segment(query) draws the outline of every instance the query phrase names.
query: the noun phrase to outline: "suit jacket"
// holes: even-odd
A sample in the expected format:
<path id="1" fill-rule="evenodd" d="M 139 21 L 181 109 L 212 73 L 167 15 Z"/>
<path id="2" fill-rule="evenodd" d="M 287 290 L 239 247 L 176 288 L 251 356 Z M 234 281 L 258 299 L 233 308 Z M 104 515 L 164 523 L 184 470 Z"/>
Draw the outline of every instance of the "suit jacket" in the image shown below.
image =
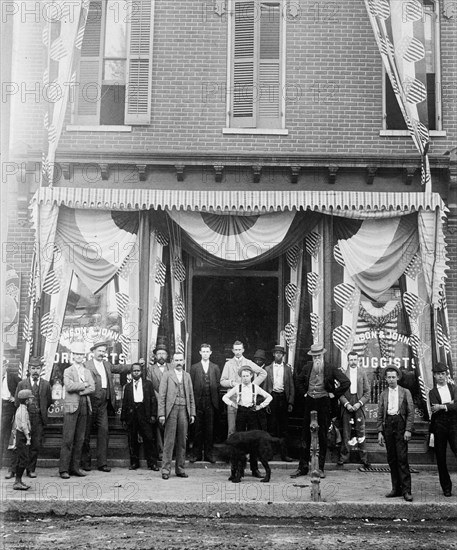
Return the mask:
<path id="1" fill-rule="evenodd" d="M 356 391 L 358 400 L 363 404 L 361 410 L 364 415 L 365 413 L 363 406 L 369 401 L 370 397 L 370 387 L 366 373 L 364 367 L 357 367 L 357 389 Z M 350 391 L 350 387 L 339 399 L 343 406 L 348 402 L 351 394 Z M 349 372 L 349 366 L 347 372 Z M 348 378 L 350 376 L 346 375 Z"/>
<path id="2" fill-rule="evenodd" d="M 203 394 L 204 388 L 204 373 L 202 363 L 199 362 L 192 365 L 190 371 L 196 405 L 198 406 L 200 400 Z M 211 402 L 214 408 L 219 409 L 219 393 L 218 393 L 220 382 L 221 373 L 219 367 L 215 364 L 209 361 L 208 375 L 209 373 L 210 386 Z"/>
<path id="3" fill-rule="evenodd" d="M 162 377 L 159 390 L 158 409 L 158 416 L 168 418 L 169 415 L 175 403 L 178 393 L 178 381 L 174 367 L 164 373 Z M 186 406 L 189 417 L 196 415 L 196 411 L 192 381 L 189 373 L 183 371 L 183 380 L 186 402 Z"/>
<path id="4" fill-rule="evenodd" d="M 284 385 L 284 392 L 286 396 L 287 401 L 289 405 L 293 405 L 295 397 L 295 390 L 292 370 L 290 366 L 284 363 L 284 377 L 283 381 Z M 267 376 L 266 380 L 260 385 L 267 393 L 271 394 L 273 390 L 273 385 L 274 381 L 273 376 L 273 363 L 266 366 L 265 369 Z"/>
<path id="5" fill-rule="evenodd" d="M 43 423 L 46 424 L 48 420 L 48 409 L 52 403 L 52 399 L 51 388 L 49 382 L 40 377 L 39 386 L 39 407 Z M 19 407 L 20 403 L 18 398 L 18 394 L 21 390 L 26 389 L 32 390 L 32 386 L 31 381 L 29 377 L 24 380 L 20 381 L 17 386 L 15 396 L 15 403 L 16 407 Z"/>
<path id="6" fill-rule="evenodd" d="M 451 386 L 453 385 L 448 384 L 450 394 L 454 401 L 454 403 L 446 404 L 448 411 L 440 411 L 433 413 L 431 417 L 430 432 L 434 434 L 436 424 L 441 422 L 441 420 L 446 420 L 451 414 L 455 422 L 457 422 L 457 385 Z M 436 385 L 429 391 L 429 398 L 430 406 L 437 404 L 442 404 L 441 398 L 440 394 Z"/>
<path id="7" fill-rule="evenodd" d="M 106 373 L 109 392 L 109 400 L 114 410 L 115 406 L 115 396 L 114 385 L 112 375 L 114 373 L 126 373 L 130 372 L 130 365 L 113 365 L 107 361 L 103 361 Z M 84 363 L 84 367 L 90 371 L 93 377 L 95 384 L 95 390 L 93 394 L 91 394 L 91 398 L 100 399 L 101 393 L 101 378 L 95 366 L 93 359 L 90 359 Z"/>
<path id="8" fill-rule="evenodd" d="M 74 414 L 78 409 L 81 397 L 94 393 L 95 389 L 95 383 L 91 372 L 86 368 L 83 369 L 85 382 L 89 385 L 86 387 L 84 382 L 81 382 L 77 368 L 74 364 L 64 370 L 64 385 L 65 389 L 64 408 L 64 413 Z M 90 399 L 88 404 L 90 409 Z"/>
<path id="9" fill-rule="evenodd" d="M 405 431 L 412 432 L 414 421 L 414 406 L 411 394 L 409 390 L 398 385 L 399 397 L 399 414 L 405 422 Z M 385 423 L 387 415 L 388 403 L 389 388 L 386 388 L 379 398 L 377 420 L 377 432 L 383 432 L 385 428 Z"/>
<path id="10" fill-rule="evenodd" d="M 239 366 L 250 366 L 256 375 L 254 378 L 253 383 L 259 385 L 266 379 L 266 373 L 264 369 L 243 356 L 240 364 L 234 357 L 228 360 L 224 366 L 221 377 L 220 383 L 222 387 L 229 389 L 233 387 L 232 382 L 236 384 L 241 383 L 241 378 L 238 373 Z"/>
<path id="11" fill-rule="evenodd" d="M 156 396 L 157 401 L 158 400 L 160 383 L 163 375 L 158 364 L 155 363 L 147 366 L 146 373 L 146 378 L 152 382 Z M 173 368 L 167 362 L 164 366 L 165 368 L 164 372 L 165 372 Z"/>
<path id="12" fill-rule="evenodd" d="M 333 393 L 337 399 L 346 392 L 350 387 L 350 381 L 346 375 L 339 369 L 331 365 L 324 363 L 324 388 L 329 393 Z M 309 379 L 313 366 L 313 362 L 311 361 L 306 363 L 299 375 L 297 377 L 297 390 L 303 395 L 307 394 L 309 386 Z"/>
<path id="13" fill-rule="evenodd" d="M 157 401 L 153 385 L 150 380 L 142 380 L 143 394 L 143 402 L 145 415 L 145 419 L 148 423 L 152 423 L 151 417 L 157 417 Z M 133 390 L 134 389 L 133 380 L 124 386 L 124 390 L 121 414 L 121 421 L 130 424 L 132 420 L 134 408 L 135 408 Z"/>

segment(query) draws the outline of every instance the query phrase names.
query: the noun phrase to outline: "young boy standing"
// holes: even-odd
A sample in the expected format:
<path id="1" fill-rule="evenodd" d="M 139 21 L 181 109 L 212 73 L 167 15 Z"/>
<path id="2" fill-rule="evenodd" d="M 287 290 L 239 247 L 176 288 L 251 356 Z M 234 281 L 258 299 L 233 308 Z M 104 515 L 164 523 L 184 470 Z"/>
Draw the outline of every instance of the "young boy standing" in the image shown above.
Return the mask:
<path id="1" fill-rule="evenodd" d="M 28 410 L 28 406 L 32 403 L 34 398 L 31 390 L 25 389 L 19 391 L 17 397 L 20 404 L 16 412 L 15 417 L 14 425 L 16 432 L 16 457 L 15 482 L 13 486 L 13 490 L 28 490 L 30 486 L 22 482 L 22 476 L 29 463 L 29 452 L 31 441 L 31 425 Z"/>

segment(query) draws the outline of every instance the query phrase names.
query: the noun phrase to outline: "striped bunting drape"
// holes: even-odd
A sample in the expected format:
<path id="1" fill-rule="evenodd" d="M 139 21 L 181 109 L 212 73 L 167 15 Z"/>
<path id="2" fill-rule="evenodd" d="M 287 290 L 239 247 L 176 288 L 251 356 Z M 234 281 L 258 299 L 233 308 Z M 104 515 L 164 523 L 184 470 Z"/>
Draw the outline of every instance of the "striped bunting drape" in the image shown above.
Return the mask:
<path id="1" fill-rule="evenodd" d="M 428 123 L 425 57 L 424 20 L 424 8 L 422 0 L 364 0 L 385 69 L 388 75 L 407 127 L 415 145 L 422 157 L 422 183 L 427 191 L 431 191 L 431 176 L 427 153 L 430 145 L 430 138 L 428 128 Z"/>
<path id="2" fill-rule="evenodd" d="M 77 70 L 90 0 L 46 0 L 47 24 L 43 30 L 42 40 L 47 52 L 48 61 L 43 77 L 43 88 L 46 101 L 46 109 L 44 115 L 45 141 L 43 145 L 41 180 L 41 185 L 53 186 L 55 154 L 62 130 L 69 100 L 74 100 L 77 75 Z"/>

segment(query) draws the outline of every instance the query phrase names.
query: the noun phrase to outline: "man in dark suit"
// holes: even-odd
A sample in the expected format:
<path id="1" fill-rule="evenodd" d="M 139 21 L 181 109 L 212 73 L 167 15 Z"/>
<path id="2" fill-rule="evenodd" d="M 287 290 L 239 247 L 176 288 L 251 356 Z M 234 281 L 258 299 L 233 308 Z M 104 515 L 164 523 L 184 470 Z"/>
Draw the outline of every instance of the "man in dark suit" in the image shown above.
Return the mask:
<path id="1" fill-rule="evenodd" d="M 446 455 L 448 442 L 452 451 L 457 459 L 457 384 L 452 385 L 447 382 L 447 366 L 443 363 L 438 362 L 433 368 L 433 373 L 435 381 L 435 385 L 429 393 L 429 399 L 432 413 L 430 431 L 434 436 L 434 446 L 439 476 L 440 483 L 445 497 L 452 497 L 452 485 L 447 466 Z"/>
<path id="2" fill-rule="evenodd" d="M 172 368 L 170 364 L 167 362 L 168 358 L 168 348 L 163 344 L 158 344 L 154 350 L 153 350 L 150 363 L 146 366 L 146 378 L 152 382 L 154 389 L 157 402 L 159 395 L 159 389 L 161 380 L 164 373 Z M 158 421 L 155 426 L 157 449 L 158 447 L 159 458 L 162 458 L 163 448 L 163 440 L 164 430 L 162 425 Z M 144 363 L 144 359 L 139 359 L 140 363 Z"/>
<path id="3" fill-rule="evenodd" d="M 401 376 L 400 370 L 393 366 L 389 366 L 384 370 L 388 385 L 379 398 L 377 420 L 378 442 L 380 446 L 386 446 L 387 456 L 391 474 L 392 490 L 385 496 L 389 498 L 403 496 L 406 501 L 412 502 L 413 498 L 411 494 L 411 477 L 408 460 L 408 443 L 410 439 L 414 421 L 414 407 L 412 397 L 409 390 L 398 385 L 398 381 Z"/>
<path id="4" fill-rule="evenodd" d="M 31 390 L 35 399 L 28 407 L 31 426 L 31 443 L 29 453 L 29 463 L 26 469 L 28 477 L 33 478 L 38 477 L 35 473 L 38 455 L 42 445 L 44 428 L 48 420 L 48 409 L 52 402 L 51 388 L 49 382 L 40 377 L 43 365 L 41 358 L 37 357 L 31 357 L 29 363 L 29 370 L 30 376 L 18 384 L 16 389 L 15 400 L 17 408 L 20 403 L 18 397 L 18 393 L 24 389 Z"/>
<path id="5" fill-rule="evenodd" d="M 193 447 L 193 453 L 190 458 L 190 462 L 198 461 L 202 459 L 202 452 L 204 448 L 204 460 L 214 463 L 215 459 L 213 455 L 213 436 L 214 420 L 219 408 L 219 388 L 221 372 L 218 366 L 210 361 L 212 350 L 210 345 L 203 343 L 200 348 L 201 361 L 191 366 L 190 372 L 194 393 L 196 409 L 195 432 Z"/>
<path id="6" fill-rule="evenodd" d="M 268 415 L 268 431 L 273 437 L 286 438 L 288 431 L 288 418 L 293 409 L 295 392 L 292 369 L 284 360 L 285 354 L 285 348 L 277 344 L 272 350 L 274 358 L 274 362 L 266 366 L 267 377 L 261 386 L 273 398 L 270 404 L 270 415 Z M 281 458 L 284 462 L 292 462 L 291 458 L 284 453 Z"/>
<path id="7" fill-rule="evenodd" d="M 14 455 L 12 451 L 8 451 L 8 444 L 11 433 L 13 421 L 16 412 L 15 399 L 16 389 L 20 379 L 17 371 L 7 366 L 7 361 L 4 360 L 2 368 L 2 386 L 1 390 L 2 402 L 1 425 L 0 432 L 0 469 L 3 465 L 3 461 L 5 457 L 9 457 L 9 469 L 5 479 L 10 479 L 14 477 L 13 465 L 14 459 Z"/>
<path id="8" fill-rule="evenodd" d="M 176 459 L 175 470 L 177 477 L 187 478 L 189 474 L 185 472 L 186 441 L 189 424 L 193 424 L 196 414 L 192 381 L 189 373 L 182 371 L 185 362 L 183 353 L 175 353 L 173 357 L 173 368 L 165 372 L 160 383 L 158 407 L 159 422 L 165 427 L 162 467 L 162 479 L 169 480 L 173 450 L 176 445 Z"/>
<path id="9" fill-rule="evenodd" d="M 157 460 L 158 460 L 153 427 L 157 420 L 157 401 L 152 383 L 151 381 L 142 379 L 142 371 L 140 363 L 133 363 L 131 367 L 132 381 L 126 384 L 124 390 L 121 417 L 121 421 L 126 426 L 128 431 L 130 458 L 130 469 L 134 470 L 138 469 L 140 465 L 139 458 L 139 450 L 138 435 L 140 434 L 144 443 L 144 452 L 148 468 L 151 470 L 158 471 Z"/>
<path id="10" fill-rule="evenodd" d="M 350 386 L 350 381 L 341 370 L 331 365 L 325 364 L 323 358 L 326 351 L 322 344 L 317 343 L 312 345 L 308 354 L 313 358 L 312 362 L 307 362 L 297 378 L 297 389 L 305 398 L 303 434 L 303 441 L 298 469 L 291 477 L 295 478 L 308 473 L 308 465 L 311 447 L 311 434 L 310 429 L 311 411 L 317 411 L 319 450 L 319 474 L 321 478 L 325 478 L 324 471 L 327 447 L 327 435 L 330 424 L 331 414 L 331 400 L 339 397 L 345 393 Z"/>
<path id="11" fill-rule="evenodd" d="M 113 365 L 104 359 L 107 352 L 108 342 L 98 342 L 89 349 L 93 352 L 93 359 L 86 361 L 84 365 L 91 373 L 95 382 L 95 392 L 90 396 L 91 402 L 92 412 L 87 423 L 87 427 L 82 452 L 82 468 L 87 471 L 91 471 L 91 461 L 90 438 L 92 427 L 95 425 L 97 429 L 97 466 L 99 471 L 106 472 L 111 471 L 107 464 L 107 460 L 109 439 L 108 418 L 108 404 L 115 410 L 115 393 L 112 373 L 125 373 L 129 371 L 130 367 L 126 365 Z"/>

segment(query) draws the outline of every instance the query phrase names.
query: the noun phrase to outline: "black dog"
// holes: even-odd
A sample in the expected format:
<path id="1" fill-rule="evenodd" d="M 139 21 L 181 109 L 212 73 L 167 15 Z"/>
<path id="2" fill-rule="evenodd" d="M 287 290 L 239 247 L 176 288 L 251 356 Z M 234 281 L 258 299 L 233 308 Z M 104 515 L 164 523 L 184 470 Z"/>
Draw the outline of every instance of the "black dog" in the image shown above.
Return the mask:
<path id="1" fill-rule="evenodd" d="M 270 482 L 271 470 L 268 461 L 274 457 L 274 448 L 283 449 L 284 442 L 278 438 L 272 437 L 269 433 L 262 430 L 250 430 L 252 431 L 238 432 L 231 435 L 224 443 L 226 447 L 224 455 L 230 461 L 231 467 L 231 475 L 228 479 L 235 483 L 239 483 L 244 475 L 244 471 L 246 464 L 246 455 L 250 453 L 251 459 L 255 460 L 259 459 L 265 470 L 265 476 L 259 481 L 264 482 Z"/>

